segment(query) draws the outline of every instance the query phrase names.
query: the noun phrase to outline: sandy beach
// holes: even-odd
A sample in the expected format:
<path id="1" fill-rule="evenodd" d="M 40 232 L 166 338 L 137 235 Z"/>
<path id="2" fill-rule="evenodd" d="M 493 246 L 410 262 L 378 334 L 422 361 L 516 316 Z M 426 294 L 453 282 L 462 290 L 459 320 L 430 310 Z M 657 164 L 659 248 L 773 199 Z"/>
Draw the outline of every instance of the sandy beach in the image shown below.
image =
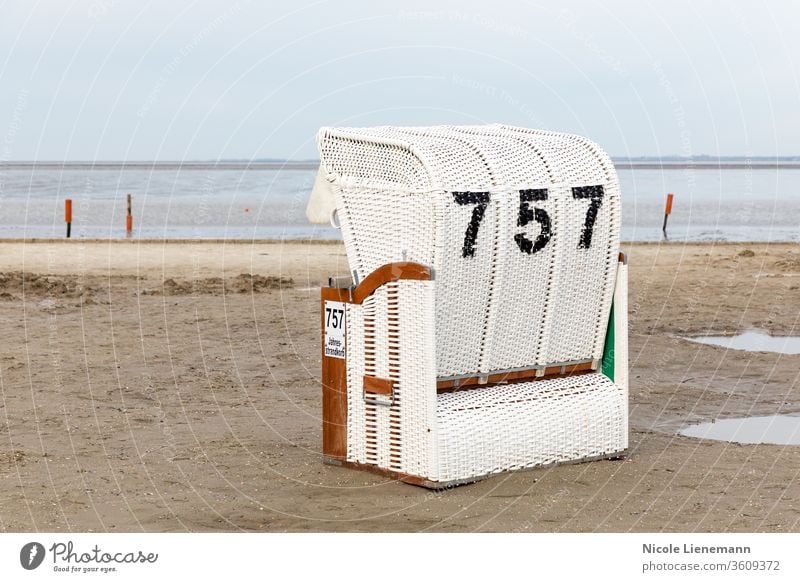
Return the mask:
<path id="1" fill-rule="evenodd" d="M 678 428 L 705 420 L 774 414 L 800 414 L 799 356 L 728 350 L 686 341 L 684 335 L 733 333 L 755 327 L 777 335 L 796 335 L 800 310 L 800 247 L 795 244 L 636 244 L 623 247 L 630 257 L 631 446 L 628 458 L 535 470 L 499 476 L 444 492 L 432 492 L 369 474 L 321 464 L 318 287 L 330 276 L 348 272 L 341 243 L 73 241 L 0 242 L 0 316 L 3 332 L 0 356 L 0 531 L 446 531 L 455 532 L 800 531 L 800 446 L 734 444 L 677 436 Z"/>

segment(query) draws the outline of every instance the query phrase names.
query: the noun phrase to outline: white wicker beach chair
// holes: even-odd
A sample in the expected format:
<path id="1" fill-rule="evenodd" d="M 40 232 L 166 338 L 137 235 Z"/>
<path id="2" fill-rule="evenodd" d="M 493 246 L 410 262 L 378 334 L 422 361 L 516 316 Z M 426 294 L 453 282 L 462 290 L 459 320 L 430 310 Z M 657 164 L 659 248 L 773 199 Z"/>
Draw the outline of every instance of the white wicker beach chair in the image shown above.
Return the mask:
<path id="1" fill-rule="evenodd" d="M 627 267 L 619 251 L 620 195 L 615 169 L 607 155 L 591 141 L 578 136 L 496 125 L 427 127 L 323 128 L 318 135 L 322 166 L 307 210 L 311 221 L 337 221 L 341 228 L 352 276 L 322 289 L 323 451 L 326 462 L 369 469 L 427 487 L 442 488 L 502 472 L 558 463 L 619 456 L 627 449 Z"/>

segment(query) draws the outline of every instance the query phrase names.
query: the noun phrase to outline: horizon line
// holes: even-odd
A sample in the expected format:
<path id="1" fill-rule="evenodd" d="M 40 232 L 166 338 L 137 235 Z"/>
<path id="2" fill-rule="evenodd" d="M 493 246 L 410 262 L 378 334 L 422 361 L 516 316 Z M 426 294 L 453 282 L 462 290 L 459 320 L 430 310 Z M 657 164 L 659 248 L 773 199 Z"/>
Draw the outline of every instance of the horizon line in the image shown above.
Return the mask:
<path id="1" fill-rule="evenodd" d="M 85 170 L 111 168 L 115 169 L 164 170 L 176 169 L 195 170 L 205 169 L 214 170 L 316 170 L 320 164 L 319 159 L 303 159 L 297 160 L 274 158 L 243 159 L 239 158 L 224 158 L 217 160 L 91 160 L 46 160 L 40 161 L 24 160 L 20 161 L 0 160 L 0 170 L 27 170 L 31 169 L 52 170 Z M 800 156 L 713 156 L 703 154 L 694 156 L 629 156 L 623 157 L 611 156 L 611 160 L 617 170 L 648 169 L 800 169 Z"/>
<path id="2" fill-rule="evenodd" d="M 69 164 L 112 164 L 116 165 L 135 164 L 208 164 L 231 163 L 243 164 L 252 163 L 283 163 L 290 164 L 319 163 L 319 158 L 305 158 L 297 159 L 273 157 L 253 158 L 235 158 L 227 158 L 161 159 L 135 159 L 131 160 L 117 159 L 75 159 L 61 160 L 55 159 L 33 160 L 28 159 L 12 160 L 0 160 L 0 166 L 18 165 Z M 800 161 L 800 154 L 780 155 L 748 155 L 744 154 L 724 155 L 701 154 L 686 156 L 674 154 L 664 155 L 612 155 L 608 156 L 615 162 L 662 161 L 676 161 L 680 162 L 699 161 Z"/>

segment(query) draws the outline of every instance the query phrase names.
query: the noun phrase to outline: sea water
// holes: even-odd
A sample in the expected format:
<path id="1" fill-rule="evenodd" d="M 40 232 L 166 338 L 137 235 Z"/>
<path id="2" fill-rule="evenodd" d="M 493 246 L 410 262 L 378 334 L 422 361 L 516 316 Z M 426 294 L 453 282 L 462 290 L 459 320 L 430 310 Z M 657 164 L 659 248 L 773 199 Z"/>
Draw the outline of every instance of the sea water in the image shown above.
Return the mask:
<path id="1" fill-rule="evenodd" d="M 68 164 L 43 167 L 20 165 L 0 166 L 0 238 L 19 237 L 61 238 L 65 235 L 64 198 L 73 199 L 72 237 L 118 237 L 125 236 L 126 194 L 132 193 L 134 236 L 150 238 L 339 239 L 339 231 L 329 226 L 308 225 L 303 212 L 316 174 L 310 165 L 250 164 L 226 164 L 223 168 L 211 164 L 128 166 L 113 163 L 96 166 Z M 668 229 L 670 241 L 800 241 L 800 169 L 722 168 L 706 169 L 678 167 L 655 169 L 623 169 L 618 172 L 623 196 L 622 237 L 625 241 L 660 241 L 665 196 L 669 192 L 676 194 Z"/>

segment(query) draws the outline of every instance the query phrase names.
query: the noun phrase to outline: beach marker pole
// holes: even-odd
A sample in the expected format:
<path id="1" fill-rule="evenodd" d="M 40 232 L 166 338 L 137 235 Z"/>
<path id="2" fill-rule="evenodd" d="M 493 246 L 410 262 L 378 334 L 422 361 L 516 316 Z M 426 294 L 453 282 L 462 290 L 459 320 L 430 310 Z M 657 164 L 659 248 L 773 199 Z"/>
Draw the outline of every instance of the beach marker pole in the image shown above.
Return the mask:
<path id="1" fill-rule="evenodd" d="M 72 199 L 65 199 L 65 219 L 67 226 L 66 234 L 66 238 L 70 238 L 71 234 L 72 210 Z"/>
<path id="2" fill-rule="evenodd" d="M 132 234 L 132 197 L 129 192 L 127 195 L 127 205 L 126 228 L 126 236 L 131 238 Z"/>
<path id="3" fill-rule="evenodd" d="M 664 220 L 662 228 L 663 235 L 665 240 L 667 240 L 667 226 L 668 218 L 671 213 L 673 200 L 673 193 L 668 193 L 666 201 Z"/>

